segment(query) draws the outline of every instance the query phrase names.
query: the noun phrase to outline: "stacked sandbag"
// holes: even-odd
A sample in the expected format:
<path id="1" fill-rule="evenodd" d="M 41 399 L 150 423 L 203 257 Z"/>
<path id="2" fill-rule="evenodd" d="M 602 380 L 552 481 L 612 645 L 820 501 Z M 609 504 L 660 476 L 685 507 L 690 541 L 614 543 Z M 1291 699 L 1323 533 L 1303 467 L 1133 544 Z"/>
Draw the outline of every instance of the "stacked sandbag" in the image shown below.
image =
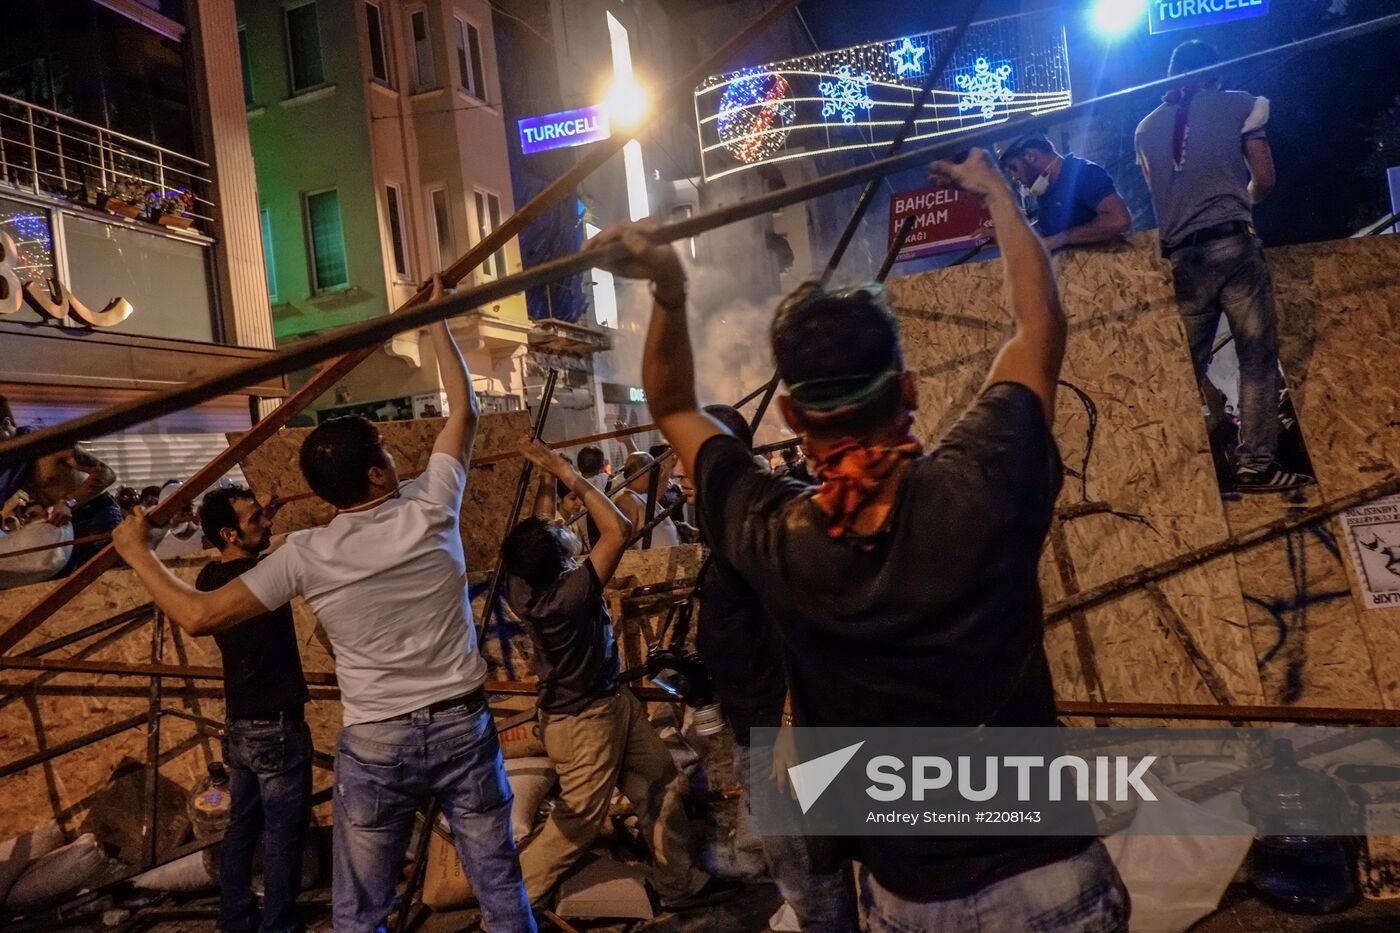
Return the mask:
<path id="1" fill-rule="evenodd" d="M 55 904 L 81 889 L 104 869 L 106 857 L 93 834 L 85 833 L 71 843 L 53 850 L 30 862 L 6 894 L 4 908 L 8 913 L 28 912 Z"/>

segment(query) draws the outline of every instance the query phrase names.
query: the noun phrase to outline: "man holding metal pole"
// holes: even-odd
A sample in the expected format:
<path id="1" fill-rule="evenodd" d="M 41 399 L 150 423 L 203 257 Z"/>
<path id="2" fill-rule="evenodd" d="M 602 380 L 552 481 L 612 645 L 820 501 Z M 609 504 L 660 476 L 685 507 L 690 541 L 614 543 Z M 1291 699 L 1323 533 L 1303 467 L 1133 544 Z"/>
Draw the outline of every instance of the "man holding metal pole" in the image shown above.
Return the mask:
<path id="1" fill-rule="evenodd" d="M 175 577 L 152 555 L 150 525 L 140 508 L 117 529 L 113 541 L 165 613 L 191 636 L 219 633 L 304 595 L 332 642 L 344 712 L 336 759 L 333 901 L 336 931 L 367 933 L 381 925 L 394 903 L 396 883 L 419 807 L 434 797 L 449 820 L 456 848 L 480 902 L 485 925 L 494 932 L 534 933 L 536 927 L 526 897 L 509 818 L 512 798 L 495 729 L 482 689 L 488 671 L 477 647 L 465 580 L 466 566 L 458 524 L 480 412 L 467 368 L 444 322 L 430 327 L 450 408 L 424 474 L 401 485 L 393 458 L 371 423 L 359 418 L 334 419 L 315 428 L 303 443 L 299 464 L 312 490 L 339 510 L 328 526 L 296 533 L 255 567 L 217 589 L 201 593 Z M 442 297 L 441 280 L 433 279 L 433 300 Z"/>
<path id="2" fill-rule="evenodd" d="M 646 226 L 622 225 L 593 238 L 593 249 L 621 244 L 627 252 L 609 271 L 653 282 L 655 304 L 642 368 L 652 415 L 695 483 L 700 527 L 714 550 L 756 590 L 783 637 L 797 724 L 804 726 L 1055 726 L 1054 692 L 1042 640 L 1039 558 L 1061 481 L 1061 466 L 1050 430 L 1067 329 L 1046 249 L 1021 215 L 1007 182 L 988 153 L 978 149 L 961 162 L 935 162 L 930 174 L 983 200 L 994 219 L 1015 331 L 999 352 L 980 395 L 930 454 L 910 432 L 917 395 L 914 375 L 905 369 L 896 322 L 878 285 L 834 294 L 814 284 L 802 287 L 781 305 L 770 331 L 778 370 L 789 394 L 778 400 L 786 421 L 806 439 L 819 485 L 814 491 L 769 475 L 754 463 L 749 447 L 698 406 L 686 314 L 686 278 L 672 248 L 651 243 Z M 838 839 L 829 849 L 862 863 L 861 912 L 872 933 L 985 929 L 1126 930 L 1128 897 L 1102 844 L 1087 836 L 859 836 Z"/>

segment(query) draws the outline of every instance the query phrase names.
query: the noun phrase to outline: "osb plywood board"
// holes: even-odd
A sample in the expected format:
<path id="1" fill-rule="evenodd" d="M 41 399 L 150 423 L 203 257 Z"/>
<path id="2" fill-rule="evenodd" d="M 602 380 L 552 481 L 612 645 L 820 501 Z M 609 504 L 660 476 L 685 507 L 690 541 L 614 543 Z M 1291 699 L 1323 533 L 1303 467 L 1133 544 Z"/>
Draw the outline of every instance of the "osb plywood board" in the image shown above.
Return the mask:
<path id="1" fill-rule="evenodd" d="M 1089 398 L 1063 387 L 1058 394 L 1055 433 L 1065 464 L 1088 480 L 1068 476 L 1058 504 L 1061 511 L 1085 510 L 1063 524 L 1069 565 L 1061 569 L 1049 548 L 1040 570 L 1047 603 L 1224 536 L 1227 528 L 1211 464 L 1199 398 L 1171 288 L 1170 269 L 1156 255 L 1156 237 L 1147 233 L 1116 249 L 1068 251 L 1056 257 L 1061 295 L 1072 332 L 1062 377 Z M 1229 560 L 1184 573 L 1162 585 L 1177 615 L 1172 625 L 1152 623 L 1161 610 L 1154 601 L 1121 600 L 1055 626 L 1047 635 L 1047 648 L 1061 697 L 1211 703 L 1212 693 L 1183 643 L 1183 633 L 1211 663 L 1216 690 L 1240 702 L 1258 702 L 1261 694 L 1237 579 Z M 1001 342 L 1009 335 L 1000 261 L 988 261 L 890 281 L 890 291 L 901 321 L 907 363 L 919 376 L 920 408 L 915 427 L 930 441 L 947 428 L 976 393 Z"/>
<path id="2" fill-rule="evenodd" d="M 114 834 L 112 841 L 125 855 L 140 826 L 124 808 L 127 783 L 142 789 L 147 743 L 144 725 L 1 779 L 0 839 L 23 831 L 46 818 L 57 817 L 72 831 L 100 830 Z M 148 710 L 150 678 L 140 677 L 0 670 L 0 683 L 30 686 L 25 690 L 0 692 L 0 761 L 14 761 Z M 167 818 L 161 823 L 177 829 L 186 791 L 204 774 L 210 760 L 222 757 L 216 740 L 196 734 L 193 724 L 166 716 L 162 721 L 161 805 Z M 145 590 L 130 570 L 109 571 L 22 642 L 21 650 L 103 620 L 149 600 Z M 79 641 L 48 656 L 132 662 L 151 661 L 153 624 L 150 618 Z M 162 705 L 222 722 L 224 709 L 219 680 L 162 679 Z M 189 637 L 166 624 L 159 655 L 163 663 L 217 667 L 221 661 L 213 639 Z M 340 720 L 340 703 L 324 690 L 313 688 L 307 715 L 317 749 L 333 751 Z M 307 670 L 332 670 L 311 612 L 298 600 L 294 607 L 303 664 Z M 5 591 L 0 620 L 7 625 L 52 587 L 52 583 Z M 200 567 L 197 563 L 174 565 L 177 576 L 192 582 Z M 318 787 L 328 783 L 329 776 L 317 774 Z"/>
<path id="3" fill-rule="evenodd" d="M 492 464 L 472 466 L 461 514 L 461 529 L 469 567 L 476 569 L 494 567 L 523 461 L 515 458 Z M 283 429 L 241 461 L 250 486 L 259 494 L 271 493 L 282 498 L 310 493 L 297 463 L 301 444 L 312 429 Z M 443 418 L 386 422 L 377 425 L 387 449 L 393 454 L 401 479 L 408 479 L 425 469 Z M 527 411 L 483 414 L 474 451 L 474 459 L 515 451 L 529 437 L 530 423 Z M 334 517 L 335 509 L 321 499 L 309 495 L 287 504 L 279 513 L 273 530 L 278 534 L 324 525 Z M 239 436 L 230 434 L 231 443 Z"/>

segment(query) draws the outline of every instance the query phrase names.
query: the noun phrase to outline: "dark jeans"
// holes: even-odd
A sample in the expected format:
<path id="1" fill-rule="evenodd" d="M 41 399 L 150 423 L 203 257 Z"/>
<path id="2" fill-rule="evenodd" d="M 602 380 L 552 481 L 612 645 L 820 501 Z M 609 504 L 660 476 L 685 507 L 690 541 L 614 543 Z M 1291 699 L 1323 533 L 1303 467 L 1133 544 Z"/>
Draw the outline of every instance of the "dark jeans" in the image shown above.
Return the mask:
<path id="1" fill-rule="evenodd" d="M 1033 931 L 1037 933 L 1127 933 L 1130 909 L 1128 894 L 1104 846 L 1096 840 L 1083 853 L 997 881 L 966 897 L 926 902 L 905 900 L 883 888 L 865 868 L 861 872 L 861 912 L 871 933 L 1001 933 L 1005 931 Z"/>
<path id="2" fill-rule="evenodd" d="M 109 493 L 103 493 L 76 508 L 72 512 L 73 535 L 75 539 L 90 535 L 110 533 L 122 522 L 122 513 L 116 500 Z M 104 548 L 106 542 L 94 542 L 88 544 L 73 546 L 69 560 L 57 576 L 68 576 Z"/>
<path id="3" fill-rule="evenodd" d="M 234 933 L 301 931 L 295 903 L 299 892 L 303 850 L 310 810 L 312 741 L 305 721 L 273 722 L 230 719 L 225 729 L 224 756 L 230 772 L 231 818 L 220 852 L 219 878 L 221 889 L 219 930 Z M 263 838 L 264 907 L 261 924 L 251 887 L 255 846 L 261 834 Z"/>
<path id="4" fill-rule="evenodd" d="M 769 874 L 779 891 L 796 915 L 803 933 L 849 933 L 858 929 L 853 872 L 849 863 L 844 863 L 835 871 L 823 873 L 814 871 L 807 847 L 807 838 L 799 835 L 758 836 Z M 786 810 L 796 813 L 799 805 L 771 780 L 752 781 L 750 773 L 753 768 L 762 778 L 772 770 L 772 748 L 757 743 L 751 747 L 735 743 L 735 766 L 743 796 L 742 804 L 750 814 L 755 810 Z"/>
<path id="5" fill-rule="evenodd" d="M 452 829 L 453 841 L 480 904 L 485 927 L 493 933 L 535 933 L 536 927 L 527 900 L 511 826 L 512 792 L 506 778 L 501 750 L 490 712 L 479 704 L 435 712 L 425 708 L 394 720 L 347 725 L 340 731 L 335 765 L 333 910 L 335 933 L 367 933 L 377 930 L 395 902 L 395 887 L 413 827 L 415 813 L 427 798 L 435 797 Z"/>
<path id="6" fill-rule="evenodd" d="M 1264 470 L 1274 461 L 1278 434 L 1278 358 L 1276 318 L 1270 274 L 1259 239 L 1242 234 L 1179 249 L 1171 255 L 1176 296 L 1185 324 L 1195 373 L 1205 393 L 1214 389 L 1206 385 L 1211 350 L 1222 312 L 1228 321 L 1239 362 L 1239 393 L 1240 436 L 1236 454 L 1236 467 Z"/>

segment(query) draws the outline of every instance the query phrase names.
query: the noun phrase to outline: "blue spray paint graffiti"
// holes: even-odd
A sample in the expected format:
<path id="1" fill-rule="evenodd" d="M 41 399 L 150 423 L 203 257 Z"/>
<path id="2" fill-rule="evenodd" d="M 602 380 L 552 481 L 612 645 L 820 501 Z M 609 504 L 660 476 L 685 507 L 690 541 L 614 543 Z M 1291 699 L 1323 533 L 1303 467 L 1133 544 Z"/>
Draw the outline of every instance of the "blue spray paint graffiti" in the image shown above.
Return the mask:
<path id="1" fill-rule="evenodd" d="M 1285 704 L 1296 703 L 1303 695 L 1303 669 L 1307 660 L 1308 612 L 1310 607 L 1350 597 L 1350 589 L 1313 591 L 1310 585 L 1307 555 L 1309 537 L 1317 540 L 1340 568 L 1342 559 L 1338 542 L 1327 526 L 1321 523 L 1289 533 L 1284 540 L 1287 563 L 1292 580 L 1291 593 L 1285 596 L 1261 597 L 1245 593 L 1244 599 L 1268 612 L 1278 629 L 1277 640 L 1257 662 L 1261 672 L 1280 654 L 1285 665 L 1283 686 L 1280 699 Z"/>
<path id="2" fill-rule="evenodd" d="M 498 598 L 496 607 L 487 629 L 493 639 L 499 660 L 488 650 L 486 643 L 480 646 L 481 652 L 490 669 L 489 675 L 494 679 L 518 680 L 515 645 L 521 639 L 528 639 L 529 635 L 527 627 L 505 608 L 504 599 Z M 469 585 L 469 598 L 473 601 L 483 596 L 489 585 L 489 577 L 473 586 Z"/>

